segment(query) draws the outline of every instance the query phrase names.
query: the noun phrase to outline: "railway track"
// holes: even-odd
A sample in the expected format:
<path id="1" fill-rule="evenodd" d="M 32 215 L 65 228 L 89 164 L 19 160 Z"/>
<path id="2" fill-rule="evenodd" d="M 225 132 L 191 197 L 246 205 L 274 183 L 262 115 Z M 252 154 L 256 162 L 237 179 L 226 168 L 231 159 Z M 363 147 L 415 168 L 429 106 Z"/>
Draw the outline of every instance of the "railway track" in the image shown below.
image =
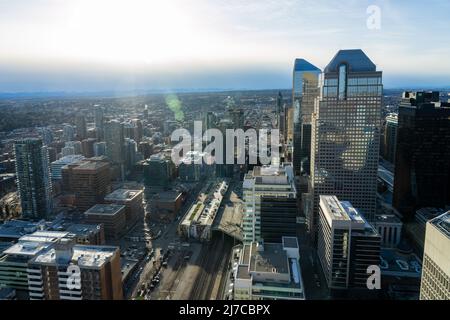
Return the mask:
<path id="1" fill-rule="evenodd" d="M 226 268 L 226 263 L 229 257 L 229 252 L 231 249 L 231 244 L 226 237 L 224 241 L 220 238 L 215 238 L 209 246 L 203 247 L 201 253 L 199 261 L 199 265 L 201 269 L 197 277 L 191 292 L 190 299 L 193 300 L 208 300 L 217 298 L 217 293 L 213 294 L 214 288 L 217 281 L 222 281 L 223 270 Z M 222 274 L 218 278 L 218 273 Z M 219 287 L 222 286 L 220 282 Z"/>

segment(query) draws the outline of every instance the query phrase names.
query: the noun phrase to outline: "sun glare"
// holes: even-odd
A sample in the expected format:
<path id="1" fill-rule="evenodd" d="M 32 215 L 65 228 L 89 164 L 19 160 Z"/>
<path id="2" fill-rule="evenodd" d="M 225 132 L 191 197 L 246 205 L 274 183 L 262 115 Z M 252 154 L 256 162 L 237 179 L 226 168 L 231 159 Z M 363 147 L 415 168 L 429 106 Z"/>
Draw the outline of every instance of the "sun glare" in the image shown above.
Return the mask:
<path id="1" fill-rule="evenodd" d="M 84 57 L 89 60 L 93 59 L 107 63 L 136 64 L 142 63 L 153 64 L 170 60 L 178 60 L 188 49 L 197 46 L 203 32 L 195 27 L 190 14 L 180 11 L 183 9 L 165 1 L 146 1 L 142 0 L 120 1 L 112 1 L 108 0 L 94 1 L 83 0 L 74 2 L 69 9 L 69 18 L 67 22 L 69 31 L 68 54 L 75 57 Z"/>

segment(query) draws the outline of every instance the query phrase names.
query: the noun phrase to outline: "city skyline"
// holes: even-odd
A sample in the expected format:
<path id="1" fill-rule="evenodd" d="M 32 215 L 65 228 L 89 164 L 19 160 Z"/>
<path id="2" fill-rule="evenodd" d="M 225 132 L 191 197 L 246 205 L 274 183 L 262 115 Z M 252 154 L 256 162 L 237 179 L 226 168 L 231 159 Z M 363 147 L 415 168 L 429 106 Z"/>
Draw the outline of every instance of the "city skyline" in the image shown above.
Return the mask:
<path id="1" fill-rule="evenodd" d="M 445 1 L 432 0 L 435 10 L 428 10 L 432 4 L 383 1 L 362 1 L 346 0 L 335 6 L 328 1 L 319 2 L 306 0 L 260 1 L 209 1 L 197 0 L 192 5 L 176 0 L 162 2 L 135 0 L 126 3 L 121 0 L 109 1 L 67 1 L 63 2 L 48 0 L 32 1 L 21 0 L 14 3 L 0 2 L 0 36 L 2 40 L 0 58 L 0 92 L 70 91 L 79 92 L 182 89 L 187 90 L 202 90 L 291 88 L 291 65 L 295 58 L 304 58 L 320 68 L 324 67 L 331 57 L 328 53 L 343 49 L 361 48 L 377 61 L 377 68 L 385 70 L 385 84 L 386 88 L 411 87 L 450 87 L 450 64 L 447 59 L 450 49 L 445 43 L 449 35 L 439 32 L 450 24 L 445 14 L 450 7 Z M 371 5 L 380 10 L 380 28 L 371 29 L 367 26 L 368 20 L 372 16 Z M 428 43 L 420 42 L 426 38 Z"/>

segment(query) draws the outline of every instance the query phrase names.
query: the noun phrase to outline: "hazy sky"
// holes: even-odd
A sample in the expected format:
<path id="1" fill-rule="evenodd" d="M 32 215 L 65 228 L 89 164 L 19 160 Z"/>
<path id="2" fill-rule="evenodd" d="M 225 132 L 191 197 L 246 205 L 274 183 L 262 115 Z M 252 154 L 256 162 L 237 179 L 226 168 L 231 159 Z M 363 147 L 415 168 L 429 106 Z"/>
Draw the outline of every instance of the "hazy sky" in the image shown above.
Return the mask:
<path id="1" fill-rule="evenodd" d="M 342 0 L 336 1 L 302 0 L 38 0 L 0 0 L 0 92 L 25 91 L 83 91 L 179 88 L 290 88 L 293 60 L 300 56 L 323 68 L 340 48 L 362 48 L 384 74 L 385 87 L 412 86 L 450 86 L 450 0 L 378 0 Z M 371 5 L 377 5 L 381 10 L 381 29 L 369 29 L 366 24 L 369 15 L 366 10 Z"/>

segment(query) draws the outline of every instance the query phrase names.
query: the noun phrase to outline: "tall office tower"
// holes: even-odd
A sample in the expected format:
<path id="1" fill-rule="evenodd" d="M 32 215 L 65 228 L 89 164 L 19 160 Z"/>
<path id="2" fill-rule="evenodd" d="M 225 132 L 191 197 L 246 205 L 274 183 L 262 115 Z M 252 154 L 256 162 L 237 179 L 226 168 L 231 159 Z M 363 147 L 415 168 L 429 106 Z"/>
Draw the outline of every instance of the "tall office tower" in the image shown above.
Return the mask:
<path id="1" fill-rule="evenodd" d="M 116 120 L 112 120 L 104 124 L 104 136 L 106 144 L 106 155 L 113 163 L 118 164 L 123 164 L 125 156 L 124 151 L 124 128 L 123 124 Z"/>
<path id="2" fill-rule="evenodd" d="M 94 145 L 97 140 L 98 139 L 92 138 L 88 138 L 81 141 L 81 145 L 82 153 L 85 157 L 89 158 L 94 157 L 95 154 L 94 149 Z"/>
<path id="3" fill-rule="evenodd" d="M 310 173 L 311 134 L 311 127 L 312 115 L 314 111 L 314 103 L 319 94 L 319 77 L 321 70 L 304 59 L 296 59 L 294 64 L 293 77 L 292 102 L 294 111 L 293 120 L 293 128 L 294 132 L 293 143 L 293 161 L 295 174 L 298 175 L 302 173 L 309 175 Z"/>
<path id="4" fill-rule="evenodd" d="M 135 126 L 135 134 L 134 139 L 138 144 L 142 141 L 143 135 L 143 125 L 141 120 L 139 119 L 134 119 L 132 120 Z"/>
<path id="5" fill-rule="evenodd" d="M 258 167 L 255 167 L 245 175 L 243 183 L 243 195 L 245 206 L 243 222 L 244 242 L 249 244 L 253 241 L 259 241 L 263 239 L 263 235 L 269 237 L 273 240 L 277 241 L 280 235 L 292 235 L 292 223 L 295 228 L 296 219 L 292 211 L 291 200 L 296 198 L 297 193 L 295 185 L 293 169 L 291 164 L 285 163 L 284 164 Z M 279 201 L 278 214 L 274 212 L 274 201 Z"/>
<path id="6" fill-rule="evenodd" d="M 376 207 L 377 171 L 378 166 L 382 93 L 382 71 L 376 71 L 376 65 L 360 50 L 340 50 L 326 67 L 321 80 L 320 97 L 312 121 L 311 162 L 311 192 L 305 199 L 304 205 L 309 230 L 314 243 L 316 239 L 316 224 L 318 216 L 319 195 L 333 194 L 343 200 L 350 201 L 371 222 L 374 218 Z"/>
<path id="7" fill-rule="evenodd" d="M 378 266 L 380 263 L 380 255 L 381 237 L 377 232 L 348 201 L 339 201 L 336 196 L 321 195 L 319 209 L 318 246 L 317 252 L 325 277 L 328 287 L 333 293 L 338 293 L 334 290 L 351 289 L 364 289 L 368 291 L 367 284 L 367 268 L 372 265 Z"/>
<path id="8" fill-rule="evenodd" d="M 35 219 L 46 218 L 52 212 L 52 204 L 51 193 L 52 187 L 50 177 L 50 169 L 48 159 L 47 147 L 43 147 L 41 139 L 33 138 L 27 138 L 14 141 L 14 147 L 16 163 L 16 168 L 17 182 L 23 217 Z"/>
<path id="9" fill-rule="evenodd" d="M 425 207 L 437 207 L 444 208 L 450 204 L 450 103 L 439 102 L 439 92 L 404 92 L 402 101 L 399 107 L 397 142 L 395 165 L 393 206 L 408 220 L 412 219 L 416 210 Z"/>
<path id="10" fill-rule="evenodd" d="M 147 141 L 142 141 L 144 142 L 139 143 L 138 147 L 138 151 L 143 155 L 144 159 L 148 159 L 153 153 L 153 145 L 151 142 Z"/>
<path id="11" fill-rule="evenodd" d="M 97 142 L 93 144 L 94 151 L 94 155 L 95 157 L 102 156 L 106 156 L 106 142 Z"/>
<path id="12" fill-rule="evenodd" d="M 46 146 L 50 145 L 53 141 L 53 139 L 54 139 L 52 130 L 47 127 L 43 127 L 39 129 L 41 137 L 42 137 L 43 144 Z"/>
<path id="13" fill-rule="evenodd" d="M 420 295 L 420 300 L 450 300 L 450 215 L 449 211 L 427 222 L 426 226 L 425 243 L 423 259 Z"/>
<path id="14" fill-rule="evenodd" d="M 383 155 L 384 159 L 388 161 L 393 164 L 395 163 L 395 158 L 397 142 L 398 117 L 398 114 L 392 113 L 387 116 L 386 119 L 384 134 L 384 142 Z"/>
<path id="15" fill-rule="evenodd" d="M 203 123 L 203 128 L 205 131 L 209 129 L 216 128 L 217 117 L 216 116 L 214 112 L 210 111 L 208 111 L 208 112 L 204 114 Z"/>
<path id="16" fill-rule="evenodd" d="M 97 203 L 101 203 L 103 201 L 103 197 L 111 191 L 111 179 L 110 166 L 108 162 L 84 160 L 73 164 L 70 164 L 62 168 L 63 188 L 67 191 L 73 193 L 75 196 L 75 203 L 79 210 L 86 210 Z"/>
<path id="17" fill-rule="evenodd" d="M 278 129 L 280 130 L 280 134 L 283 138 L 285 142 L 287 138 L 286 118 L 286 115 L 284 102 L 283 97 L 281 91 L 279 91 L 276 100 L 276 110 L 278 121 Z"/>
<path id="18" fill-rule="evenodd" d="M 175 166 L 170 157 L 166 157 L 161 153 L 152 155 L 144 164 L 143 167 L 144 182 L 146 186 L 157 187 L 167 187 L 170 183 L 173 178 L 175 170 Z"/>
<path id="19" fill-rule="evenodd" d="M 75 155 L 75 151 L 74 147 L 70 146 L 66 146 L 61 149 L 61 156 L 64 157 L 72 155 Z"/>
<path id="20" fill-rule="evenodd" d="M 143 113 L 144 119 L 148 119 L 149 115 L 149 112 L 147 104 L 146 106 L 145 104 Z"/>
<path id="21" fill-rule="evenodd" d="M 243 109 L 235 107 L 230 109 L 229 108 L 228 112 L 233 123 L 234 129 L 243 129 L 244 131 L 244 113 Z"/>
<path id="22" fill-rule="evenodd" d="M 128 170 L 129 170 L 134 166 L 137 161 L 137 143 L 132 139 L 126 138 L 125 140 L 125 144 L 124 148 L 125 152 L 125 163 Z"/>
<path id="23" fill-rule="evenodd" d="M 73 141 L 75 138 L 75 129 L 72 125 L 68 124 L 64 124 L 63 127 L 63 133 L 62 140 L 66 142 L 67 141 Z"/>
<path id="24" fill-rule="evenodd" d="M 85 116 L 82 114 L 77 114 L 75 118 L 76 130 L 77 139 L 80 140 L 87 138 L 87 129 Z"/>
<path id="25" fill-rule="evenodd" d="M 74 149 L 73 150 L 73 153 L 70 154 L 82 154 L 82 145 L 80 141 L 68 141 L 65 143 L 65 147 L 62 149 L 67 148 L 71 148 L 70 150 Z M 63 150 L 62 152 L 64 153 Z"/>
<path id="26" fill-rule="evenodd" d="M 28 275 L 28 280 L 30 296 L 30 300 L 123 300 L 122 283 L 119 247 L 103 246 L 75 245 L 73 239 L 62 238 L 55 243 L 52 247 L 39 253 L 29 262 Z M 78 266 L 80 271 L 80 287 L 73 286 L 70 278 L 73 274 L 69 267 Z"/>
<path id="27" fill-rule="evenodd" d="M 103 108 L 97 105 L 93 107 L 95 107 L 94 115 L 94 119 L 95 127 L 97 130 L 97 132 L 103 134 L 104 124 L 105 119 L 104 118 L 104 113 Z"/>

